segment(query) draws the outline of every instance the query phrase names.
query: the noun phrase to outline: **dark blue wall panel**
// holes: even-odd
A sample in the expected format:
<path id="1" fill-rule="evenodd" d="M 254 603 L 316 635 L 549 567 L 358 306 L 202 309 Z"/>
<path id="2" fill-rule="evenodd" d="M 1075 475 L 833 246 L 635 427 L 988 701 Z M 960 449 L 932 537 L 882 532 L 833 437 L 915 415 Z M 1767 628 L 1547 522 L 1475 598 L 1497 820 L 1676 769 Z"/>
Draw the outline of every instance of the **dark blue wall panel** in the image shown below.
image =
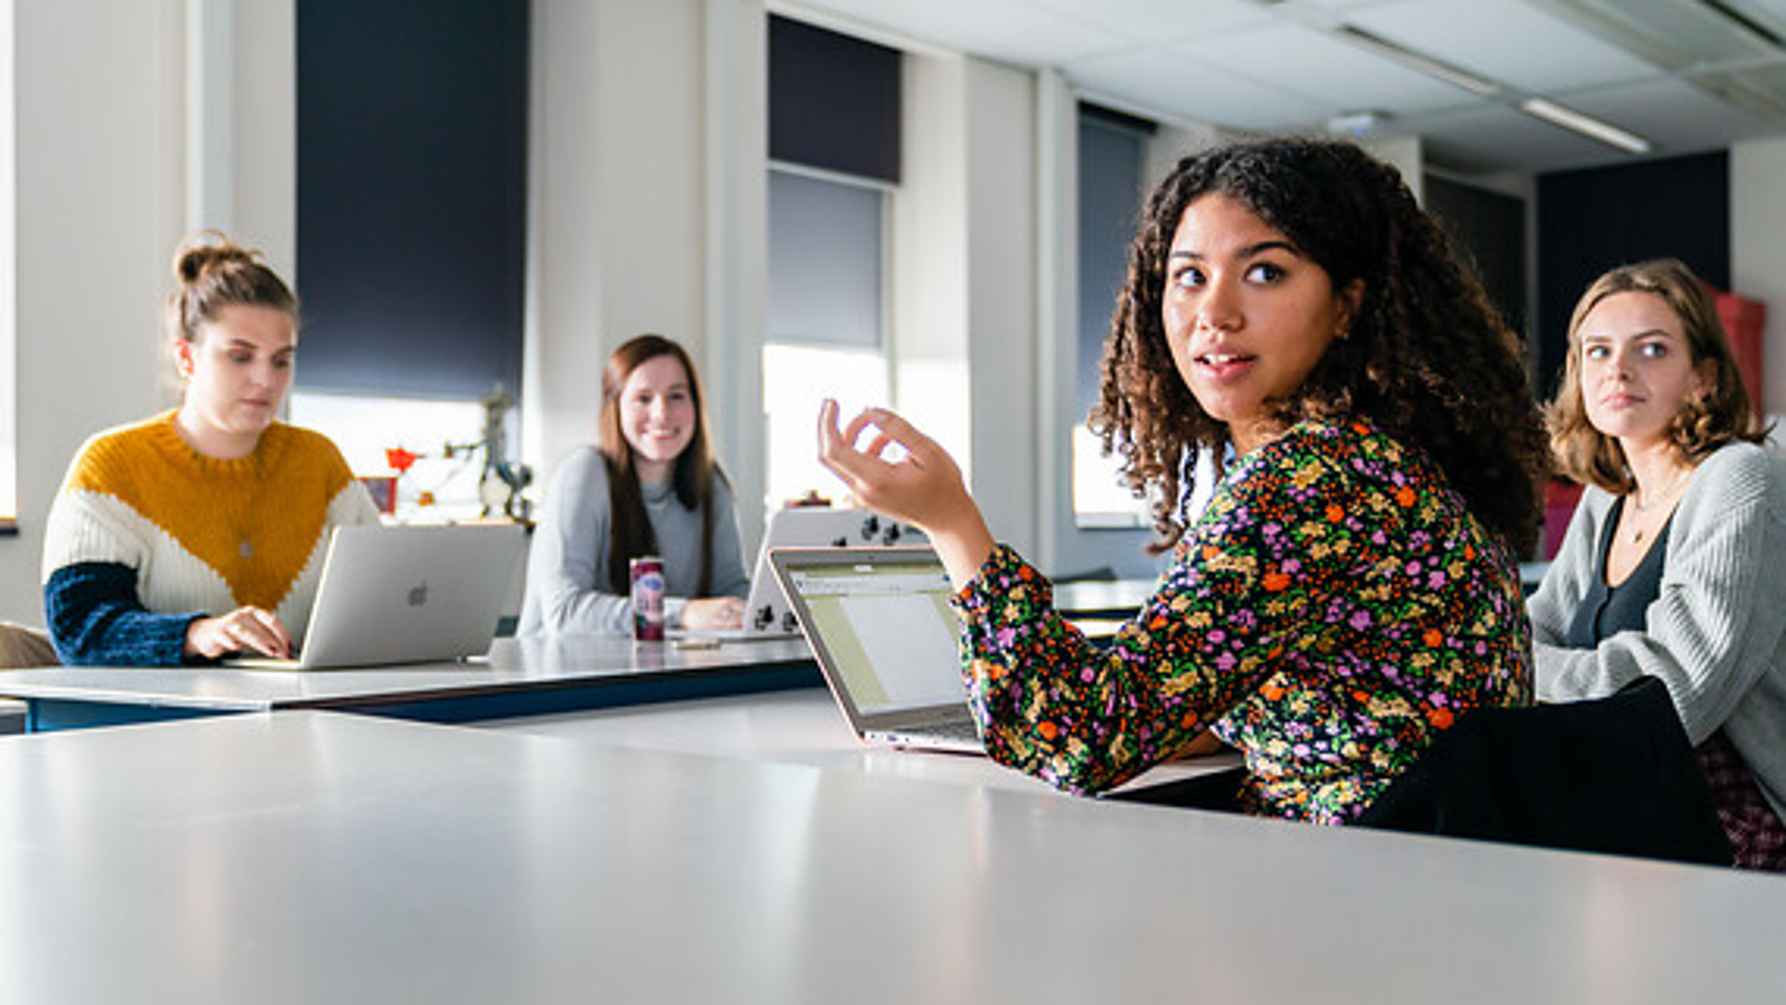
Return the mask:
<path id="1" fill-rule="evenodd" d="M 1657 257 L 1679 257 L 1704 280 L 1724 290 L 1730 285 L 1729 154 L 1721 151 L 1621 166 L 1548 173 L 1538 178 L 1538 300 L 1539 392 L 1551 396 L 1565 360 L 1568 320 L 1577 300 L 1595 278 L 1611 267 Z"/>

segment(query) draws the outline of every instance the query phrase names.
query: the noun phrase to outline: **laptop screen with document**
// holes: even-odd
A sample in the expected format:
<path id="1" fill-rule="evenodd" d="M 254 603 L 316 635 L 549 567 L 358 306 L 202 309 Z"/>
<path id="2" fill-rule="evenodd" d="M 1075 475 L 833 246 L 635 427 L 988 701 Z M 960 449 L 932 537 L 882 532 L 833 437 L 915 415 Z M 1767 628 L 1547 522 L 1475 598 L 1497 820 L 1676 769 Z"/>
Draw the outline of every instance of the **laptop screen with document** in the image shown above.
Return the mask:
<path id="1" fill-rule="evenodd" d="M 958 651 L 961 623 L 949 605 L 952 589 L 945 569 L 930 548 L 878 548 L 874 549 L 777 549 L 774 560 L 818 655 L 855 712 L 862 717 L 939 706 L 963 706 L 965 698 Z"/>

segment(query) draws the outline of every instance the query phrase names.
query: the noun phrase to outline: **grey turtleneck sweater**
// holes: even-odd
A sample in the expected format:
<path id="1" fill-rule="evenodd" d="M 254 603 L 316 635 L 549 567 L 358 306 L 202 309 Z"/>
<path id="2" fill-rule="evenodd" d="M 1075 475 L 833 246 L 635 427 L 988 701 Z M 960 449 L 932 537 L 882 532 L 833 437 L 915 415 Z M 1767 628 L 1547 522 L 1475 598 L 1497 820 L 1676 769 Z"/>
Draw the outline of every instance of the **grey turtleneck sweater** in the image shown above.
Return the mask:
<path id="1" fill-rule="evenodd" d="M 1590 650 L 1563 647 L 1568 624 L 1599 570 L 1596 544 L 1615 497 L 1594 487 L 1586 489 L 1555 561 L 1527 607 L 1533 626 L 1537 694 L 1541 700 L 1555 702 L 1605 697 L 1643 674 L 1659 678 L 1668 687 L 1691 742 L 1697 745 L 1721 727 L 1743 758 L 1774 811 L 1786 820 L 1786 603 L 1786 459 L 1757 445 L 1733 442 L 1699 463 L 1672 518 L 1658 597 L 1646 611 L 1646 630 L 1615 633 Z"/>
<path id="2" fill-rule="evenodd" d="M 600 454 L 593 446 L 576 449 L 558 468 L 544 501 L 530 548 L 525 596 L 517 634 L 629 633 L 632 629 L 632 607 L 629 597 L 609 592 L 607 578 L 611 532 L 608 475 Z M 664 565 L 668 594 L 667 615 L 672 628 L 679 625 L 682 608 L 698 586 L 700 567 L 701 515 L 684 507 L 677 501 L 671 482 L 641 485 L 644 501 Z M 711 500 L 715 515 L 711 583 L 713 595 L 747 596 L 750 582 L 743 564 L 733 496 L 724 480 L 716 477 Z"/>

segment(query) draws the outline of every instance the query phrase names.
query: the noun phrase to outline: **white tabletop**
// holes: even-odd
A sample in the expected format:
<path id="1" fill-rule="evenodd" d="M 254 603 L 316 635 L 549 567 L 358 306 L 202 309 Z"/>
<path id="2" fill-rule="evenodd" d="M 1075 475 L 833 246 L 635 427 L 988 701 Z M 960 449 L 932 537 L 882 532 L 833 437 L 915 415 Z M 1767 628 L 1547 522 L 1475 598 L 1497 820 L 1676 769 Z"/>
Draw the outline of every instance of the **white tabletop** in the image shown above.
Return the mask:
<path id="1" fill-rule="evenodd" d="M 590 635 L 496 640 L 487 662 L 419 664 L 369 669 L 320 670 L 300 672 L 215 668 L 60 668 L 11 671 L 0 675 L 0 696 L 241 711 L 313 707 L 343 707 L 402 699 L 439 699 L 536 688 L 673 675 L 686 671 L 722 671 L 811 660 L 810 651 L 803 639 L 727 643 L 712 649 L 682 649 L 672 642 L 636 643 L 626 637 Z"/>
<path id="2" fill-rule="evenodd" d="M 1052 794 L 1056 791 L 1040 781 L 979 756 L 865 746 L 855 736 L 827 688 L 800 689 L 480 722 L 481 728 L 648 750 L 797 763 L 876 776 Z M 1164 764 L 1140 776 L 1122 789 L 1145 787 L 1235 767 L 1242 763 L 1238 753 Z"/>
<path id="3" fill-rule="evenodd" d="M 1172 1001 L 1583 1002 L 1779 1001 L 1786 982 L 1776 925 L 1786 881 L 1732 871 L 1493 846 L 892 779 L 845 771 L 604 747 L 543 737 L 312 712 L 280 712 L 0 741 L 0 968 L 9 1000 L 40 1002 L 591 1002 L 759 1002 Z"/>
<path id="4" fill-rule="evenodd" d="M 1158 585 L 1156 579 L 1122 579 L 1107 581 L 1082 581 L 1055 585 L 1052 590 L 1056 609 L 1069 614 L 1104 615 L 1120 613 L 1130 617 L 1153 594 Z"/>

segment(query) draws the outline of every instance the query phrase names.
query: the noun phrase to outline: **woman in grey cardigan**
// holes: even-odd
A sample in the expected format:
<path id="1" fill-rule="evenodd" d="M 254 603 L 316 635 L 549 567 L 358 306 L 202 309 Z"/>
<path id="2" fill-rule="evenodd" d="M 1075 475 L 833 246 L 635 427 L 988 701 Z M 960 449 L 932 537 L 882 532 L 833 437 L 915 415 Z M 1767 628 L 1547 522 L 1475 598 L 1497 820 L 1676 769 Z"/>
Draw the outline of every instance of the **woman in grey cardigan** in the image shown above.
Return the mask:
<path id="1" fill-rule="evenodd" d="M 676 342 L 649 333 L 625 342 L 611 355 L 604 371 L 598 445 L 578 449 L 561 464 L 549 489 L 531 545 L 519 635 L 631 632 L 629 559 L 649 554 L 662 557 L 668 594 L 665 613 L 671 627 L 737 628 L 750 582 L 743 563 L 731 488 L 712 455 L 700 382 L 691 359 Z"/>
<path id="2" fill-rule="evenodd" d="M 1580 299 L 1572 316 L 1564 381 L 1548 416 L 1560 470 L 1588 485 L 1555 561 L 1528 607 L 1534 630 L 1538 698 L 1555 702 L 1605 697 L 1646 674 L 1666 683 L 1705 772 L 1739 867 L 1786 870 L 1786 554 L 1786 461 L 1767 448 L 1710 297 L 1697 277 L 1679 261 L 1661 260 L 1620 267 L 1599 278 Z"/>

